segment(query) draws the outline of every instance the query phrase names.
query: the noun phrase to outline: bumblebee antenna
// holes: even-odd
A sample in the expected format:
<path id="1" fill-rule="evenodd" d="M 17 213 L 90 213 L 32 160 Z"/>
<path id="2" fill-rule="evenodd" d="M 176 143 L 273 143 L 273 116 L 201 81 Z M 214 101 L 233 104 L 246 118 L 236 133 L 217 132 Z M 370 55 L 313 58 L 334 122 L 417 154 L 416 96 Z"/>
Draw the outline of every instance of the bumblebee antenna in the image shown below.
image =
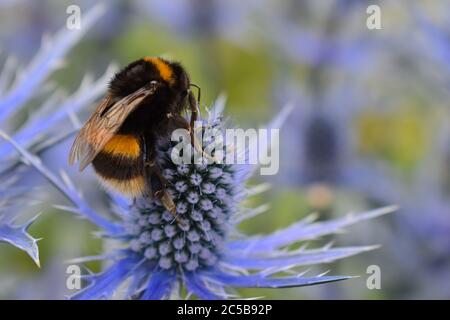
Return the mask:
<path id="1" fill-rule="evenodd" d="M 190 82 L 190 86 L 192 86 L 196 88 L 197 88 L 198 92 L 197 96 L 197 100 L 198 106 L 200 106 L 201 90 L 201 89 L 198 85 L 191 83 Z"/>

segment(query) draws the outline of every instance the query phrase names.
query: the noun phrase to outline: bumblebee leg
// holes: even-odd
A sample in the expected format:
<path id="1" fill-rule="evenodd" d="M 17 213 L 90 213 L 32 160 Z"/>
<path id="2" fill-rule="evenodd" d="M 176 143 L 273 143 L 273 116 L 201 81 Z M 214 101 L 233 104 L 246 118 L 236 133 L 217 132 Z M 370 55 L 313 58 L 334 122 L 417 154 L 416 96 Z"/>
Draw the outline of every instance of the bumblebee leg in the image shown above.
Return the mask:
<path id="1" fill-rule="evenodd" d="M 176 206 L 173 200 L 168 193 L 165 186 L 166 185 L 166 181 L 159 172 L 159 170 L 154 170 L 153 173 L 151 180 L 152 190 L 153 190 L 153 194 L 163 205 L 166 209 L 168 211 L 174 215 L 175 217 L 176 215 Z"/>
<path id="2" fill-rule="evenodd" d="M 177 223 L 182 224 L 182 222 L 178 215 L 177 216 L 176 206 L 172 198 L 169 194 L 166 189 L 167 182 L 160 172 L 158 167 L 153 164 L 147 167 L 150 175 L 148 175 L 150 182 L 151 192 L 153 196 L 158 199 L 168 212 L 172 214 Z"/>
<path id="3" fill-rule="evenodd" d="M 163 205 L 168 211 L 175 215 L 176 215 L 176 207 L 172 199 L 166 190 L 167 181 L 165 179 L 161 174 L 158 167 L 156 166 L 154 162 L 146 162 L 145 165 L 146 176 L 148 181 L 149 192 L 152 196 L 157 198 Z"/>
<path id="4" fill-rule="evenodd" d="M 209 154 L 205 153 L 197 139 L 195 137 L 194 133 L 194 129 L 191 129 L 191 124 L 183 117 L 179 115 L 173 115 L 170 117 L 174 129 L 179 128 L 183 128 L 189 131 L 191 138 L 191 144 L 192 146 L 197 152 L 202 154 L 203 158 L 209 159 L 212 163 L 216 160 L 209 155 Z"/>
<path id="5" fill-rule="evenodd" d="M 189 92 L 189 105 L 191 113 L 190 123 L 190 127 L 193 132 L 194 128 L 195 122 L 198 118 L 199 113 L 198 106 L 197 102 L 192 92 Z"/>
<path id="6" fill-rule="evenodd" d="M 155 152 L 154 147 L 155 143 L 153 141 L 150 137 L 145 138 L 141 139 L 143 140 L 145 147 L 145 151 L 144 166 L 145 174 L 150 196 L 157 198 L 166 209 L 169 212 L 174 215 L 175 219 L 179 222 L 178 218 L 176 214 L 176 206 L 173 200 L 167 192 L 166 189 L 167 182 L 160 172 L 159 168 L 155 161 Z"/>
<path id="7" fill-rule="evenodd" d="M 195 122 L 197 121 L 199 113 L 198 106 L 197 102 L 192 92 L 189 92 L 189 105 L 191 113 L 190 123 L 189 125 L 189 129 L 191 137 L 191 142 L 193 147 L 198 151 L 202 151 L 201 144 L 197 141 L 195 133 Z M 200 150 L 197 149 L 200 148 Z"/>
<path id="8" fill-rule="evenodd" d="M 195 122 L 197 121 L 199 112 L 197 102 L 192 92 L 190 90 L 189 95 L 189 105 L 191 113 L 190 123 L 189 125 L 189 129 L 191 137 L 191 143 L 194 148 L 199 152 L 203 153 L 203 151 L 199 142 L 197 141 L 195 133 Z"/>
<path id="9" fill-rule="evenodd" d="M 191 137 L 191 143 L 193 148 L 202 155 L 202 157 L 206 158 L 212 162 L 216 161 L 208 154 L 204 152 L 202 145 L 198 140 L 195 134 L 195 122 L 198 118 L 199 112 L 197 101 L 194 96 L 192 92 L 190 92 L 189 95 L 189 104 L 191 112 L 191 116 L 190 120 L 189 129 Z"/>

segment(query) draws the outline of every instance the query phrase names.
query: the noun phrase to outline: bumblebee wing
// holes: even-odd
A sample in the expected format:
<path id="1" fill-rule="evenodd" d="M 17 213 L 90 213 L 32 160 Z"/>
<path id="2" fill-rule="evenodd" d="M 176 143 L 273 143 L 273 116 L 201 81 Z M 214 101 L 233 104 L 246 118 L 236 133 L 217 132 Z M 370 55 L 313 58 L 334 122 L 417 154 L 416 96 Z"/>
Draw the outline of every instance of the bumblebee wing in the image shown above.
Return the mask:
<path id="1" fill-rule="evenodd" d="M 101 127 L 101 124 L 103 121 L 101 116 L 110 105 L 111 101 L 111 96 L 109 95 L 100 102 L 100 103 L 94 112 L 85 124 L 80 130 L 77 135 L 71 148 L 69 156 L 69 164 L 71 165 L 75 162 L 81 159 L 94 152 L 95 140 L 97 140 L 98 132 L 96 132 L 96 129 Z M 84 167 L 82 168 L 80 164 L 80 170 L 84 169 Z"/>
<path id="2" fill-rule="evenodd" d="M 69 160 L 69 164 L 79 161 L 80 163 L 79 168 L 81 172 L 87 165 L 92 162 L 96 155 L 102 150 L 105 145 L 117 132 L 129 114 L 148 96 L 154 93 L 156 89 L 155 86 L 148 88 L 144 87 L 123 98 L 111 106 L 111 96 L 105 97 L 92 115 L 81 129 L 77 135 L 70 151 Z"/>

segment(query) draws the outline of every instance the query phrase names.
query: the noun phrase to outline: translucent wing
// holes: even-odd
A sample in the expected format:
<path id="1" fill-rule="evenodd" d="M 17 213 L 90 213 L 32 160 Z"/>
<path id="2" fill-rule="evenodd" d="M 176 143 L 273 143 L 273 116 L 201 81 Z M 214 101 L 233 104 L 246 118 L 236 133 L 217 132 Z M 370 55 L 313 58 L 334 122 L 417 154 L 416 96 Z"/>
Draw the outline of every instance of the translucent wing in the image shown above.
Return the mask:
<path id="1" fill-rule="evenodd" d="M 148 96 L 152 94 L 156 91 L 156 84 L 152 83 L 151 87 L 144 87 L 125 97 L 110 106 L 111 102 L 111 96 L 105 97 L 92 115 L 81 129 L 77 135 L 70 151 L 69 160 L 69 164 L 79 161 L 80 163 L 79 168 L 81 172 L 88 164 L 92 162 L 96 155 L 102 150 L 105 145 L 117 132 L 129 114 Z"/>

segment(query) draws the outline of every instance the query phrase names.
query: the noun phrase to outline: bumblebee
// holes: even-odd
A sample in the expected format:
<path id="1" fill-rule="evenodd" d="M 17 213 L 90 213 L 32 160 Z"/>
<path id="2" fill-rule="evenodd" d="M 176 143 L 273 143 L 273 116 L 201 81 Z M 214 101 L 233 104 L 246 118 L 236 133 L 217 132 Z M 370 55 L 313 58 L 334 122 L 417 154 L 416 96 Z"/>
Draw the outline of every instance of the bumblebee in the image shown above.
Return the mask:
<path id="1" fill-rule="evenodd" d="M 174 129 L 181 128 L 188 129 L 194 142 L 193 127 L 199 113 L 200 88 L 190 82 L 189 76 L 180 63 L 168 61 L 158 57 L 146 57 L 131 63 L 115 75 L 110 82 L 108 92 L 94 112 L 81 129 L 75 139 L 69 155 L 69 164 L 79 161 L 81 171 L 91 163 L 100 180 L 104 185 L 132 198 L 147 195 L 155 197 L 173 214 L 177 214 L 175 204 L 166 191 L 166 183 L 157 164 L 157 145 L 168 138 Z M 189 109 L 191 112 L 190 123 L 181 114 Z M 192 86 L 199 88 L 197 100 L 191 90 Z"/>

